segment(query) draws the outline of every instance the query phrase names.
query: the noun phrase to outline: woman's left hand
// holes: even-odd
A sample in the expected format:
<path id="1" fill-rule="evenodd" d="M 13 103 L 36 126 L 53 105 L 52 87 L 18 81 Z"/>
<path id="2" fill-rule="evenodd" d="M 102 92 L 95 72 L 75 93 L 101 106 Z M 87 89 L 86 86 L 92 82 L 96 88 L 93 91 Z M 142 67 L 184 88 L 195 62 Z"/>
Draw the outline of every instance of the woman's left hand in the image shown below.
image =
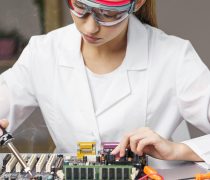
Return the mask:
<path id="1" fill-rule="evenodd" d="M 169 141 L 170 140 L 165 139 L 149 128 L 145 127 L 144 128 L 140 128 L 129 133 L 125 135 L 120 143 L 112 152 L 112 154 L 116 155 L 114 154 L 120 153 L 121 157 L 125 155 L 125 149 L 129 147 L 134 153 L 139 155 L 140 156 L 144 154 L 147 154 L 155 158 L 165 160 L 191 160 L 191 158 L 193 158 L 192 160 L 202 160 L 186 145 L 181 143 L 177 143 Z M 183 156 L 185 155 L 190 152 L 189 157 Z"/>

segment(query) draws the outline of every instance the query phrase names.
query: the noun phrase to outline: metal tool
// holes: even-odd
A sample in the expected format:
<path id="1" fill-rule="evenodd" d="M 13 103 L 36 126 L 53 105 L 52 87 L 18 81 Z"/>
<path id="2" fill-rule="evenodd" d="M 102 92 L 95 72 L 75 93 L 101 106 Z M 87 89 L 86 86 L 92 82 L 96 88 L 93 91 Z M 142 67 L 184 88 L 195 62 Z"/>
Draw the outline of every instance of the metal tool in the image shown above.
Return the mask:
<path id="1" fill-rule="evenodd" d="M 205 180 L 210 179 L 210 171 L 209 173 L 203 174 L 196 174 L 195 177 L 191 177 L 182 179 L 177 179 L 180 180 Z"/>
<path id="2" fill-rule="evenodd" d="M 12 135 L 10 134 L 0 125 L 0 146 L 7 146 L 8 148 L 13 154 L 17 159 L 19 163 L 23 166 L 25 172 L 29 174 L 32 178 L 32 174 L 30 169 L 27 165 L 25 161 L 24 161 L 22 157 L 14 145 L 13 146 L 12 140 L 14 139 Z"/>

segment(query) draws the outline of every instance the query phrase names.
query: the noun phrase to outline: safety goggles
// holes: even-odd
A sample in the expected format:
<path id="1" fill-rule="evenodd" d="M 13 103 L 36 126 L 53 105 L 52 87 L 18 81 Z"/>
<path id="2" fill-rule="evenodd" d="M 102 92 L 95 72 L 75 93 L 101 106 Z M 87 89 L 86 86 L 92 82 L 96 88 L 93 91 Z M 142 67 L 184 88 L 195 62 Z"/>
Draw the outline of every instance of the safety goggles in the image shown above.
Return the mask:
<path id="1" fill-rule="evenodd" d="M 72 13 L 76 16 L 80 18 L 86 17 L 88 14 L 92 14 L 97 23 L 103 26 L 112 26 L 117 24 L 121 22 L 128 17 L 128 15 L 132 13 L 134 9 L 135 4 L 135 0 L 132 1 L 128 0 L 123 0 L 119 2 L 108 1 L 104 0 L 98 0 L 94 1 L 88 0 L 66 0 L 67 3 Z"/>

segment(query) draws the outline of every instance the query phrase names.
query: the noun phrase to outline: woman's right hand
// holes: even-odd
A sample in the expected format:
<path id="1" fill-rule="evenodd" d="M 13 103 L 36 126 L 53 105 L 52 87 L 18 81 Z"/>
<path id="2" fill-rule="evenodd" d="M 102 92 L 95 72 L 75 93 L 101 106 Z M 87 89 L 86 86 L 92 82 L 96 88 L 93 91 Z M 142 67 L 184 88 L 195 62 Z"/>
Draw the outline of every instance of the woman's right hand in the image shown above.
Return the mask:
<path id="1" fill-rule="evenodd" d="M 9 121 L 6 119 L 1 119 L 0 122 L 0 126 L 4 127 L 2 128 L 7 128 L 9 124 Z"/>
<path id="2" fill-rule="evenodd" d="M 2 129 L 3 128 L 6 129 L 8 127 L 9 123 L 10 122 L 6 119 L 1 119 L 0 121 L 0 125 L 2 128 L 0 128 L 0 135 L 1 137 L 4 133 Z"/>

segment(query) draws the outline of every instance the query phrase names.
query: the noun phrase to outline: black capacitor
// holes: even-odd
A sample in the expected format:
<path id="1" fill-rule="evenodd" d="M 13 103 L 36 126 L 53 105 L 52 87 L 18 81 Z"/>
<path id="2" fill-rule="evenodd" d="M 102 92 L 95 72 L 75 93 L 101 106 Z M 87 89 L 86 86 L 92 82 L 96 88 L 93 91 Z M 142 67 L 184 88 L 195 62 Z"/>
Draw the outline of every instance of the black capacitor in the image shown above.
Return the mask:
<path id="1" fill-rule="evenodd" d="M 135 163 L 139 163 L 140 161 L 140 156 L 139 156 L 136 154 L 134 154 L 133 161 Z"/>
<path id="2" fill-rule="evenodd" d="M 124 156 L 120 158 L 119 161 L 120 162 L 126 162 L 126 156 Z"/>
<path id="3" fill-rule="evenodd" d="M 128 149 L 128 155 L 129 157 L 133 157 L 134 155 L 134 153 L 130 150 L 132 149 Z"/>
<path id="4" fill-rule="evenodd" d="M 104 164 L 105 164 L 105 155 L 103 154 L 101 154 L 101 163 Z"/>
<path id="5" fill-rule="evenodd" d="M 86 163 L 87 161 L 87 156 L 83 156 L 83 163 Z"/>
<path id="6" fill-rule="evenodd" d="M 56 173 L 56 169 L 54 165 L 52 166 L 51 167 L 51 172 Z"/>
<path id="7" fill-rule="evenodd" d="M 129 149 L 125 149 L 125 156 L 128 157 L 129 155 Z"/>
<path id="8" fill-rule="evenodd" d="M 63 158 L 63 154 L 58 154 L 57 157 L 59 157 Z"/>
<path id="9" fill-rule="evenodd" d="M 96 162 L 99 163 L 100 163 L 101 158 L 99 157 L 101 156 L 96 156 Z"/>
<path id="10" fill-rule="evenodd" d="M 115 155 L 109 154 L 111 155 L 107 155 L 106 158 L 106 164 L 114 164 L 115 162 Z"/>

